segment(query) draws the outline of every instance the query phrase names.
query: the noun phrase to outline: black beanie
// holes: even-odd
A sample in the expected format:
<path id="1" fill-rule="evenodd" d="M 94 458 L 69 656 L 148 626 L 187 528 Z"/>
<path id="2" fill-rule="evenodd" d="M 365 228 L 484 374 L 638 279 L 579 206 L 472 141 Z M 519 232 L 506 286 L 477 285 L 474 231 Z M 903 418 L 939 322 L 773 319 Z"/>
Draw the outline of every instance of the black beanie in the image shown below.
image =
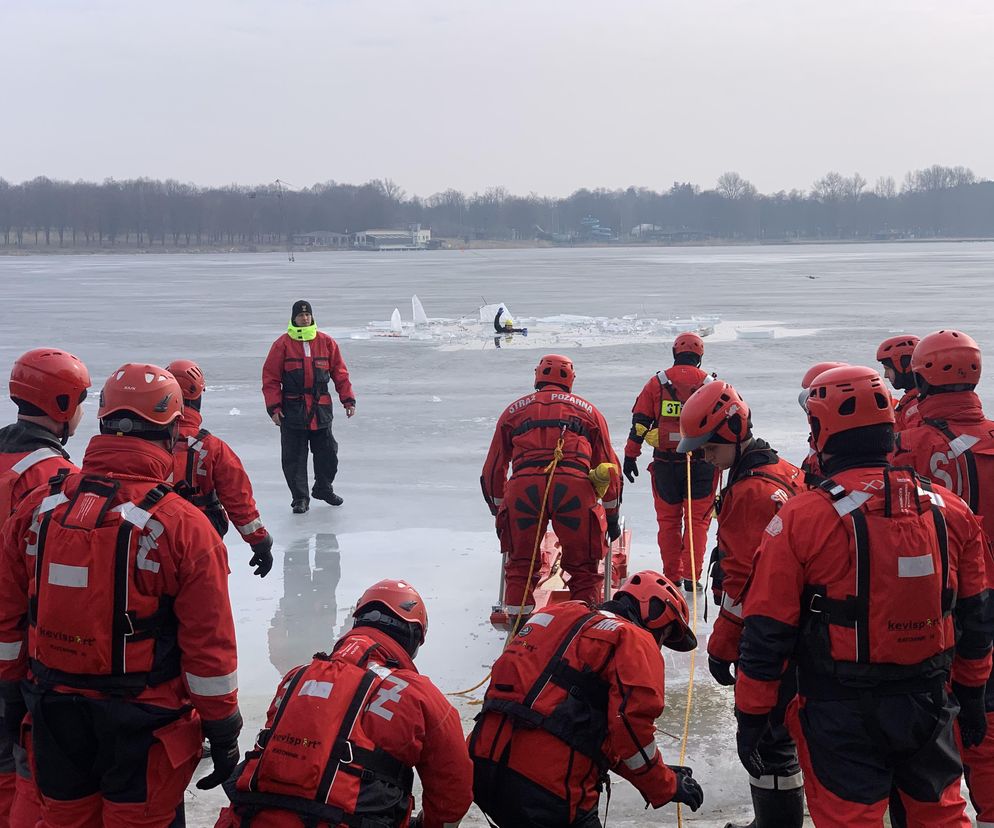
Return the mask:
<path id="1" fill-rule="evenodd" d="M 826 441 L 823 451 L 829 455 L 850 458 L 885 459 L 894 447 L 894 436 L 893 425 L 886 423 L 846 430 L 833 435 Z"/>
<path id="2" fill-rule="evenodd" d="M 310 302 L 303 300 L 298 300 L 293 304 L 290 318 L 292 324 L 300 313 L 311 313 L 313 322 L 313 310 Z"/>

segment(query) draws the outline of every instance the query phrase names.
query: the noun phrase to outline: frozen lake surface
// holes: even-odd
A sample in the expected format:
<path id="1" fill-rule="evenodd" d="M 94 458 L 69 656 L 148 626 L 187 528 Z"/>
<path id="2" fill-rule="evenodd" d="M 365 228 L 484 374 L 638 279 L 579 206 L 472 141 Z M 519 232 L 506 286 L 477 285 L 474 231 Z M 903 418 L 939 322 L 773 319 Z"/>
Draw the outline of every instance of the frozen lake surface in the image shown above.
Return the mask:
<path id="1" fill-rule="evenodd" d="M 893 244 L 885 245 L 678 249 L 585 249 L 415 253 L 299 253 L 294 264 L 277 254 L 214 256 L 153 255 L 0 258 L 0 274 L 6 298 L 0 315 L 0 361 L 4 371 L 21 352 L 44 344 L 67 348 L 85 359 L 97 385 L 124 361 L 168 362 L 181 356 L 198 360 L 206 375 L 205 425 L 236 448 L 251 475 L 263 518 L 276 541 L 274 570 L 264 581 L 250 575 L 248 546 L 229 534 L 232 597 L 239 638 L 241 702 L 246 721 L 241 748 L 249 747 L 282 672 L 333 643 L 363 587 L 382 577 L 404 577 L 419 588 L 429 605 L 429 632 L 417 665 L 446 692 L 469 687 L 484 677 L 503 642 L 487 621 L 497 588 L 499 554 L 491 518 L 481 498 L 478 477 L 500 408 L 528 390 L 542 341 L 517 338 L 502 349 L 440 351 L 434 343 L 389 339 L 349 340 L 346 335 L 419 295 L 432 316 L 471 316 L 484 301 L 504 301 L 522 316 L 718 315 L 727 327 L 777 327 L 777 339 L 747 340 L 720 335 L 707 339 L 704 367 L 733 383 L 752 406 L 755 430 L 795 463 L 805 455 L 806 424 L 796 402 L 801 374 L 815 361 L 835 359 L 873 365 L 876 344 L 890 333 L 956 327 L 971 333 L 985 349 L 994 348 L 994 244 Z M 316 502 L 305 516 L 292 516 L 279 462 L 279 435 L 265 414 L 260 388 L 261 365 L 272 341 L 285 330 L 292 301 L 311 300 L 319 327 L 339 338 L 358 399 L 357 417 L 334 421 L 342 459 L 336 488 L 347 501 L 338 509 Z M 688 758 L 705 788 L 706 807 L 683 821 L 709 827 L 747 814 L 748 782 L 735 757 L 731 690 L 717 687 L 698 658 Z M 620 456 L 627 435 L 633 399 L 649 376 L 671 364 L 668 345 L 633 342 L 620 346 L 562 348 L 577 366 L 576 391 L 603 410 Z M 623 513 L 634 532 L 632 570 L 659 566 L 648 475 L 625 489 Z M 617 779 L 609 819 L 610 825 L 677 824 L 673 806 L 647 816 L 633 787 Z M 667 709 L 658 727 L 680 735 L 690 657 L 667 654 Z M 223 796 L 192 790 L 187 797 L 189 825 L 212 825 Z M 92 394 L 83 426 L 68 447 L 77 460 L 95 429 L 96 394 Z M 661 732 L 658 741 L 666 761 L 677 764 L 680 745 Z M 458 699 L 467 730 L 478 708 Z M 14 408 L 5 398 L 0 404 L 4 423 L 13 418 Z M 990 378 L 979 390 L 991 409 Z M 464 824 L 484 825 L 473 810 Z M 700 622 L 702 644 L 711 625 Z"/>

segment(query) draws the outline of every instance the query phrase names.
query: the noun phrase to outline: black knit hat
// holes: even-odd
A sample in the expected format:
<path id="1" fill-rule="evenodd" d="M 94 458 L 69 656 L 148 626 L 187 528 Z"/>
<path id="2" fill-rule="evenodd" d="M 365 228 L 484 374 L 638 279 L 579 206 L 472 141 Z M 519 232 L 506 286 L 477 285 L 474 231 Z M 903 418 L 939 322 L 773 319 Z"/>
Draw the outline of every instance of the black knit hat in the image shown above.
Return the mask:
<path id="1" fill-rule="evenodd" d="M 300 313 L 308 313 L 312 315 L 312 322 L 313 320 L 313 311 L 311 303 L 305 300 L 298 300 L 293 305 L 290 319 L 292 323 Z"/>

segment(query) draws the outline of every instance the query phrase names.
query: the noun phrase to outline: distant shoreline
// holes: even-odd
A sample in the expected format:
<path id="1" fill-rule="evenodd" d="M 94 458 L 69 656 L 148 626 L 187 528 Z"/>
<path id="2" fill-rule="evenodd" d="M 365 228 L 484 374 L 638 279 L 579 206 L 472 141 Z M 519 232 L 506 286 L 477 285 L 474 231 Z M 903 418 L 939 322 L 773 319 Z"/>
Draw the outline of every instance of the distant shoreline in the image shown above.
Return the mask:
<path id="1" fill-rule="evenodd" d="M 622 242 L 597 242 L 566 244 L 537 240 L 474 240 L 467 243 L 458 239 L 443 239 L 444 246 L 437 250 L 454 253 L 469 250 L 564 249 L 578 248 L 585 249 L 652 249 L 734 247 L 790 247 L 814 245 L 923 244 L 994 242 L 994 237 L 936 237 L 930 238 L 886 239 L 826 239 L 766 240 L 722 240 L 694 241 L 666 244 L 630 241 Z M 157 246 L 126 246 L 121 245 L 97 247 L 75 246 L 30 246 L 19 247 L 0 247 L 0 257 L 60 256 L 79 255 L 210 255 L 260 253 L 289 253 L 285 246 L 256 245 L 168 247 Z M 312 245 L 292 247 L 292 254 L 358 252 L 373 256 L 386 251 L 370 251 Z M 415 256 L 422 251 L 399 251 Z"/>

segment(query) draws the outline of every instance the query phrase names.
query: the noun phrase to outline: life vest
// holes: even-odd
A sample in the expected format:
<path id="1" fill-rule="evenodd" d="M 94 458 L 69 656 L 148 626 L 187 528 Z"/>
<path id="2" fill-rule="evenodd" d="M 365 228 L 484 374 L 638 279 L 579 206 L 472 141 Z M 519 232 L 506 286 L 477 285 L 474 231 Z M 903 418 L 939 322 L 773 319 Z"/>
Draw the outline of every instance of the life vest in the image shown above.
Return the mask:
<path id="1" fill-rule="evenodd" d="M 978 424 L 974 434 L 964 430 L 958 435 L 945 420 L 924 419 L 926 424 L 941 432 L 948 442 L 948 451 L 934 453 L 929 459 L 930 477 L 958 495 L 966 502 L 973 513 L 981 516 L 988 534 L 994 531 L 994 436 L 989 422 Z"/>
<path id="2" fill-rule="evenodd" d="M 54 448 L 43 446 L 21 457 L 8 468 L 0 472 L 0 527 L 15 510 L 17 504 L 13 502 L 13 491 L 18 481 L 22 475 L 35 465 L 46 460 L 55 458 L 60 460 L 64 459 L 63 455 Z"/>
<path id="3" fill-rule="evenodd" d="M 382 704 L 397 699 L 407 682 L 393 676 L 391 666 L 365 665 L 378 646 L 372 646 L 358 663 L 319 653 L 289 681 L 275 711 L 271 726 L 260 732 L 255 746 L 223 788 L 247 827 L 254 814 L 265 808 L 287 809 L 299 815 L 306 825 L 326 822 L 333 826 L 398 826 L 412 809 L 413 770 L 381 749 L 367 735 L 362 724 L 362 714 L 391 718 L 394 713 Z"/>
<path id="4" fill-rule="evenodd" d="M 204 491 L 203 482 L 207 475 L 205 463 L 209 453 L 203 442 L 212 435 L 206 428 L 200 428 L 196 435 L 191 435 L 176 441 L 174 448 L 174 476 L 181 471 L 183 479 L 175 481 L 177 492 L 203 512 L 207 516 L 218 535 L 223 538 L 228 530 L 229 522 L 226 512 L 218 497 L 216 490 Z"/>
<path id="5" fill-rule="evenodd" d="M 155 559 L 156 541 L 165 528 L 154 516 L 157 510 L 176 496 L 166 484 L 153 485 L 137 504 L 121 497 L 119 480 L 81 474 L 68 482 L 64 477 L 54 477 L 49 494 L 36 509 L 30 531 L 35 539 L 25 550 L 34 565 L 29 582 L 29 654 L 32 673 L 41 685 L 58 685 L 116 693 L 137 693 L 180 675 L 180 656 L 172 596 L 154 594 L 160 563 Z"/>
<path id="6" fill-rule="evenodd" d="M 541 612 L 531 617 L 494 665 L 491 682 L 480 715 L 493 712 L 506 715 L 518 726 L 543 729 L 594 762 L 604 773 L 609 765 L 601 747 L 608 736 L 607 709 L 609 689 L 607 683 L 587 665 L 577 665 L 574 645 L 581 636 L 600 633 L 614 641 L 613 631 L 625 622 L 604 611 L 590 611 L 583 603 L 572 604 L 554 613 Z"/>
<path id="7" fill-rule="evenodd" d="M 656 424 L 657 436 L 649 442 L 656 448 L 654 456 L 661 460 L 670 455 L 683 462 L 684 454 L 677 454 L 675 450 L 681 438 L 679 422 L 683 404 L 704 384 L 709 380 L 708 375 L 699 369 L 688 366 L 675 366 L 656 373 L 656 378 L 660 385 L 661 391 L 660 409 Z M 684 376 L 691 371 L 699 374 L 699 378 Z M 677 371 L 672 377 L 670 373 L 676 369 L 691 369 Z"/>
<path id="8" fill-rule="evenodd" d="M 850 547 L 844 555 L 855 564 L 834 583 L 807 586 L 803 595 L 802 635 L 806 644 L 799 659 L 804 695 L 816 694 L 825 677 L 849 686 L 920 680 L 945 675 L 951 666 L 956 637 L 952 613 L 955 595 L 950 586 L 950 561 L 943 498 L 909 468 L 886 467 L 878 491 L 849 491 L 831 479 L 822 480 L 817 490 L 825 494 L 850 537 Z"/>

